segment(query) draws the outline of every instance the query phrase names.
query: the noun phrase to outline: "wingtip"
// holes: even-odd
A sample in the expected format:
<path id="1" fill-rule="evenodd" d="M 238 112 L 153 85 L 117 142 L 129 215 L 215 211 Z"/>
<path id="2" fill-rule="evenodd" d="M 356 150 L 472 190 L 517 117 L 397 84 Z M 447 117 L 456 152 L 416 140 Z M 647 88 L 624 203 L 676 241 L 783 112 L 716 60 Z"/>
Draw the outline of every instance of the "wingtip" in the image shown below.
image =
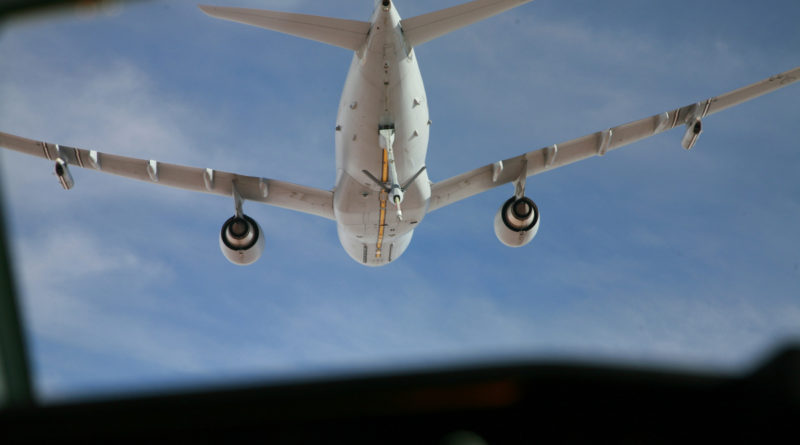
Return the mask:
<path id="1" fill-rule="evenodd" d="M 198 8 L 202 11 L 208 15 L 211 15 L 211 10 L 212 12 L 215 7 L 210 5 L 198 5 Z"/>

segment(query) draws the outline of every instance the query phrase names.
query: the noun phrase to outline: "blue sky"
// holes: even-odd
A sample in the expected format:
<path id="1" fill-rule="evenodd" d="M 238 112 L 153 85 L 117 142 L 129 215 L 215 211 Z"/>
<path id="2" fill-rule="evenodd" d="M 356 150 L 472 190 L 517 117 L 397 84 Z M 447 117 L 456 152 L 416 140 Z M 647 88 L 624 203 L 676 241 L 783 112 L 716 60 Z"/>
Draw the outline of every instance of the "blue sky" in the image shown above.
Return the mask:
<path id="1" fill-rule="evenodd" d="M 800 336 L 800 180 L 796 179 L 800 160 L 800 86 L 796 85 L 708 118 L 697 146 L 689 153 L 680 148 L 680 129 L 528 180 L 528 192 L 542 211 L 541 231 L 528 247 L 510 250 L 494 238 L 491 220 L 513 188 L 505 186 L 434 212 L 421 223 L 407 252 L 395 264 L 374 270 L 354 263 L 340 247 L 333 222 L 251 202 L 244 208 L 267 232 L 267 251 L 252 267 L 233 267 L 218 250 L 218 231 L 233 210 L 232 200 L 171 189 L 75 169 L 76 189 L 61 191 L 48 161 L 0 151 L 0 173 L 38 393 L 43 400 L 261 379 L 280 379 L 513 358 L 607 360 L 636 364 L 738 370 L 769 352 L 776 342 Z M 24 136 L 120 154 L 250 174 L 330 189 L 334 179 L 333 129 L 339 96 L 351 57 L 349 51 L 204 16 L 190 1 L 154 1 L 88 14 L 64 15 L 9 25 L 0 32 L 0 129 Z M 504 158 L 681 106 L 743 86 L 800 64 L 800 5 L 795 1 L 641 1 L 539 0 L 416 48 L 433 120 L 427 170 L 434 181 Z M 256 7 L 367 20 L 373 1 L 233 0 L 213 4 Z M 456 1 L 397 0 L 399 12 L 405 18 L 460 3 Z"/>

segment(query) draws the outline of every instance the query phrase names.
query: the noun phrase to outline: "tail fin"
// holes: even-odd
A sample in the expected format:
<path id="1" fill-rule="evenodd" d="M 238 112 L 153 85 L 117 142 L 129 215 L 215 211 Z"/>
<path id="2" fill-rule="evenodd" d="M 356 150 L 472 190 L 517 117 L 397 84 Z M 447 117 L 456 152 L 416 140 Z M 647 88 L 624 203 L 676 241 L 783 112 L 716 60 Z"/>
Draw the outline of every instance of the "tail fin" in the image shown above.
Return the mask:
<path id="1" fill-rule="evenodd" d="M 208 6 L 202 5 L 198 7 L 208 15 L 213 17 L 256 26 L 341 47 L 356 51 L 364 44 L 370 26 L 368 22 L 332 18 L 309 15 L 243 8 Z"/>
<path id="2" fill-rule="evenodd" d="M 477 0 L 442 10 L 402 20 L 401 24 L 407 41 L 412 46 L 416 46 L 463 27 L 493 16 L 507 10 L 531 1 L 532 0 Z"/>

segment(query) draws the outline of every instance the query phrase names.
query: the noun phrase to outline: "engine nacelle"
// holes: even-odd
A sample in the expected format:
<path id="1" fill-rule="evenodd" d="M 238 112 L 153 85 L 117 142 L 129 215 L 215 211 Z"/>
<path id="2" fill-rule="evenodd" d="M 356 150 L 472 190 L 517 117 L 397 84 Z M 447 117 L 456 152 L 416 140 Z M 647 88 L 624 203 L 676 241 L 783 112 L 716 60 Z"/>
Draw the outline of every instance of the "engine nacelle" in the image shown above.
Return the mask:
<path id="1" fill-rule="evenodd" d="M 223 225 L 220 234 L 220 248 L 227 259 L 233 263 L 239 265 L 247 265 L 251 264 L 260 258 L 265 246 L 263 231 L 258 223 L 247 215 L 242 215 L 242 217 L 233 216 L 226 221 Z"/>
<path id="2" fill-rule="evenodd" d="M 686 130 L 681 142 L 683 147 L 687 150 L 691 149 L 694 146 L 702 132 L 702 122 L 698 117 L 686 124 Z"/>
<path id="3" fill-rule="evenodd" d="M 68 165 L 65 161 L 58 157 L 55 162 L 55 166 L 54 170 L 57 177 L 62 187 L 66 190 L 70 190 L 74 185 L 74 180 L 69 170 Z"/>
<path id="4" fill-rule="evenodd" d="M 519 199 L 513 197 L 504 203 L 496 215 L 494 222 L 495 232 L 498 239 L 504 244 L 511 247 L 519 247 L 525 245 L 531 241 L 538 231 L 540 218 L 538 209 L 536 205 L 531 199 L 524 197 Z"/>

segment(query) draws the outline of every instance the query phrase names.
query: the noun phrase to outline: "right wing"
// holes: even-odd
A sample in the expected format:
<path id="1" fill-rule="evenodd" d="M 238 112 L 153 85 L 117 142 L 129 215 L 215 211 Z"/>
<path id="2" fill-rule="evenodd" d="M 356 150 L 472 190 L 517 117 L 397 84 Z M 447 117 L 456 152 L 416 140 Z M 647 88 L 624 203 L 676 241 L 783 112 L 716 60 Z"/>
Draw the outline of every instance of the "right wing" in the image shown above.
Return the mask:
<path id="1" fill-rule="evenodd" d="M 800 66 L 793 69 L 739 89 L 706 100 L 568 141 L 525 153 L 515 157 L 496 162 L 436 183 L 432 184 L 429 212 L 507 183 L 573 163 L 594 156 L 602 156 L 608 151 L 627 145 L 682 125 L 687 125 L 684 147 L 691 148 L 702 128 L 698 122 L 705 117 L 780 88 L 800 80 Z"/>
<path id="2" fill-rule="evenodd" d="M 244 200 L 255 201 L 335 220 L 333 209 L 333 192 L 271 179 L 240 175 L 208 168 L 198 168 L 120 156 L 33 140 L 6 133 L 0 131 L 0 146 L 31 155 L 54 161 L 58 159 L 68 164 L 161 185 L 218 195 L 233 197 L 234 188 Z"/>

